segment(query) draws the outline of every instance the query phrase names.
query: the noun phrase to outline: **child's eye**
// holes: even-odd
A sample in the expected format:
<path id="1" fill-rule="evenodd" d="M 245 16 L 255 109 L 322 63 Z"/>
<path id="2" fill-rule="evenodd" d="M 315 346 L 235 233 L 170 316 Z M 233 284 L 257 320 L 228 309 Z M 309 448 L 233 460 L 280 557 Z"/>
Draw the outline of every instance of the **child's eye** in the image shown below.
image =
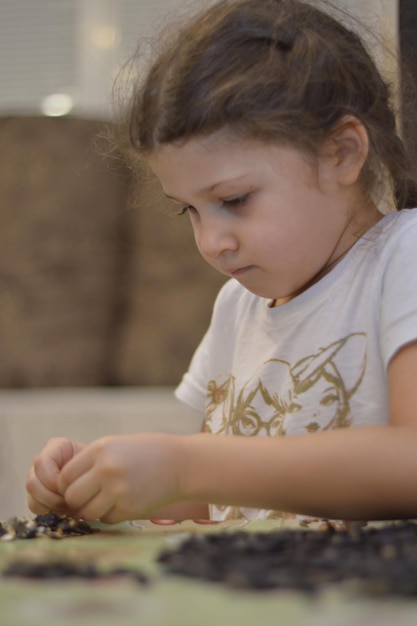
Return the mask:
<path id="1" fill-rule="evenodd" d="M 223 199 L 222 201 L 222 205 L 226 207 L 237 207 L 242 206 L 247 202 L 249 195 L 250 194 L 243 194 L 243 195 L 228 199 Z"/>

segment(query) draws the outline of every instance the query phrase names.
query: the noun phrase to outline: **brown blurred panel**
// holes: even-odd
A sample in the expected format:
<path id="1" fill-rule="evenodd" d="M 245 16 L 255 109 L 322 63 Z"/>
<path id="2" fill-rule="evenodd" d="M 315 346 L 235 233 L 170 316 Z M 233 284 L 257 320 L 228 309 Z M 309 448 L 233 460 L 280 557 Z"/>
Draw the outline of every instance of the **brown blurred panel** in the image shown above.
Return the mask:
<path id="1" fill-rule="evenodd" d="M 26 117 L 0 118 L 0 387 L 81 386 L 106 384 L 112 374 L 108 356 L 114 350 L 113 324 L 121 303 L 120 277 L 125 261 L 125 250 L 120 244 L 126 226 L 129 180 L 125 172 L 104 157 L 98 135 L 103 129 L 97 121 L 64 118 Z"/>

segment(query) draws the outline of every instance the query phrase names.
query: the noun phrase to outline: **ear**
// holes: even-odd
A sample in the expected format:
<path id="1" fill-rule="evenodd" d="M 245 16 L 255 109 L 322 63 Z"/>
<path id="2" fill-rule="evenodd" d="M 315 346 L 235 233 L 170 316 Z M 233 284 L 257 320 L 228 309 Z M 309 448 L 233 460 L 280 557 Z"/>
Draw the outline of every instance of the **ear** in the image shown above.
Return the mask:
<path id="1" fill-rule="evenodd" d="M 329 138 L 326 142 L 321 153 L 331 170 L 332 178 L 342 186 L 349 186 L 357 183 L 369 152 L 369 137 L 366 129 L 362 123 L 355 117 L 350 115 L 345 115 L 339 122 Z"/>

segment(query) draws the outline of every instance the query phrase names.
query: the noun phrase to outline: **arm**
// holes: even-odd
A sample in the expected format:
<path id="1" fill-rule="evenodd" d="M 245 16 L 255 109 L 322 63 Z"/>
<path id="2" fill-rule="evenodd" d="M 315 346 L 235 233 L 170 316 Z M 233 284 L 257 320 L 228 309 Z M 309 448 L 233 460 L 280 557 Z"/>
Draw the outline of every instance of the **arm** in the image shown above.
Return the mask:
<path id="1" fill-rule="evenodd" d="M 209 512 L 208 505 L 204 503 L 192 502 L 181 502 L 172 504 L 162 508 L 157 511 L 152 511 L 149 517 L 153 520 L 171 520 L 175 521 L 188 520 L 205 520 L 209 519 Z"/>
<path id="2" fill-rule="evenodd" d="M 173 520 L 177 521 L 190 519 L 193 520 L 203 520 L 209 519 L 209 509 L 207 504 L 196 502 L 177 502 L 152 512 L 151 516 L 153 520 Z M 200 432 L 204 432 L 205 428 L 204 423 Z"/>
<path id="3" fill-rule="evenodd" d="M 386 426 L 335 430 L 300 436 L 254 439 L 239 437 L 214 438 L 198 435 L 188 442 L 181 492 L 193 500 L 196 495 L 209 501 L 291 511 L 323 517 L 350 519 L 384 519 L 417 516 L 417 341 L 400 350 L 391 361 L 388 372 L 390 404 L 390 424 Z"/>
<path id="4" fill-rule="evenodd" d="M 152 511 L 176 502 L 207 502 L 283 510 L 316 516 L 351 520 L 417 517 L 417 341 L 399 351 L 390 364 L 388 375 L 391 420 L 389 425 L 363 428 L 341 429 L 287 437 L 265 438 L 209 435 L 204 433 L 184 436 L 160 434 L 135 435 L 105 438 L 92 443 L 62 469 L 58 487 L 69 506 L 87 519 L 99 518 L 110 523 L 142 517 L 153 517 Z"/>

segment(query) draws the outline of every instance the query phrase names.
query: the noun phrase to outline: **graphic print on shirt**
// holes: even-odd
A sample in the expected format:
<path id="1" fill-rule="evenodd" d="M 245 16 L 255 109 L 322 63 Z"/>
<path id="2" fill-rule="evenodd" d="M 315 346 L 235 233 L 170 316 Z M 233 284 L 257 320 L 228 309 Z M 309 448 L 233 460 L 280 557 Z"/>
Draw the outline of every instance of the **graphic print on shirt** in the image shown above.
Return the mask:
<path id="1" fill-rule="evenodd" d="M 272 436 L 290 434 L 297 434 L 350 426 L 352 422 L 350 403 L 362 381 L 366 365 L 366 337 L 364 333 L 353 333 L 342 339 L 338 340 L 293 364 L 274 358 L 263 363 L 249 380 L 237 389 L 235 378 L 231 373 L 208 382 L 205 418 L 206 430 L 213 433 L 254 436 L 259 435 Z"/>

